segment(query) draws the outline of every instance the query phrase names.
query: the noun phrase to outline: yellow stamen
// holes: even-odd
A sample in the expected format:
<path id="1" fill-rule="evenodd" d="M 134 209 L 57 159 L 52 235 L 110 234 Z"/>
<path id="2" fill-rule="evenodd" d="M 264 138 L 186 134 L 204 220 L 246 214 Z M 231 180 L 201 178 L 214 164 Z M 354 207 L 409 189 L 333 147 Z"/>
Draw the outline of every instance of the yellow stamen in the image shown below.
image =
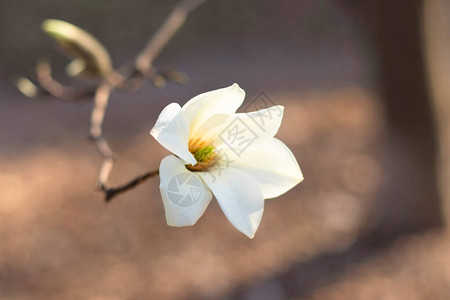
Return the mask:
<path id="1" fill-rule="evenodd" d="M 195 165 L 190 164 L 185 166 L 190 170 L 195 171 L 201 171 L 205 170 L 212 165 L 215 161 L 215 147 L 210 144 L 200 138 L 196 138 L 194 139 L 190 139 L 188 143 L 189 150 L 193 155 L 198 163 Z"/>

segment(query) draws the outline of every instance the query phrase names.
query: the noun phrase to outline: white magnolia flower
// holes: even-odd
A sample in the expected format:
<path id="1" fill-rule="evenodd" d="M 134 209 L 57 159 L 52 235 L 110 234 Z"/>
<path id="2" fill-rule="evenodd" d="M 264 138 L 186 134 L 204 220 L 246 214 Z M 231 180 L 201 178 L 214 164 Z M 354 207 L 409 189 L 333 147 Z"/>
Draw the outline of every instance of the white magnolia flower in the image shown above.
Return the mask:
<path id="1" fill-rule="evenodd" d="M 303 180 L 303 175 L 295 158 L 286 145 L 274 137 L 281 123 L 283 111 L 283 106 L 274 106 L 250 113 L 235 113 L 244 100 L 245 92 L 236 83 L 232 86 L 204 93 L 192 98 L 182 107 L 174 102 L 164 108 L 150 133 L 161 145 L 173 153 L 163 159 L 160 165 L 160 189 L 165 209 L 167 223 L 171 226 L 189 226 L 194 224 L 202 215 L 214 195 L 226 216 L 234 227 L 249 237 L 253 237 L 260 223 L 264 207 L 264 199 L 276 197 L 286 192 Z"/>

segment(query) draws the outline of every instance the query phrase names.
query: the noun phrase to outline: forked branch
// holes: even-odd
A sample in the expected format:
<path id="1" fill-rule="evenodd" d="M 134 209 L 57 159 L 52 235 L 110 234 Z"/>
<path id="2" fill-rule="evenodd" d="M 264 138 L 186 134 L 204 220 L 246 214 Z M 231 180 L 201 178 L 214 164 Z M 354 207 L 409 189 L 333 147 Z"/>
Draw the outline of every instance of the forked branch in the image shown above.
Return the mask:
<path id="1" fill-rule="evenodd" d="M 114 165 L 114 154 L 103 134 L 102 127 L 111 91 L 117 88 L 134 91 L 143 86 L 147 79 L 151 79 L 157 85 L 163 85 L 166 79 L 181 83 L 187 80 L 185 75 L 172 69 L 168 69 L 162 72 L 156 72 L 153 66 L 153 62 L 176 32 L 181 28 L 190 12 L 207 0 L 183 0 L 178 3 L 159 29 L 149 41 L 133 62 L 124 66 L 113 72 L 98 85 L 93 87 L 75 88 L 65 86 L 52 77 L 50 64 L 46 62 L 39 63 L 36 70 L 37 80 L 41 89 L 56 98 L 64 100 L 75 100 L 94 95 L 94 102 L 91 116 L 90 129 L 90 135 L 103 159 L 97 179 L 97 187 L 104 192 L 105 200 L 109 201 L 117 195 L 131 189 L 152 177 L 158 175 L 158 170 L 150 171 L 132 179 L 126 184 L 116 187 L 108 187 L 108 179 Z"/>

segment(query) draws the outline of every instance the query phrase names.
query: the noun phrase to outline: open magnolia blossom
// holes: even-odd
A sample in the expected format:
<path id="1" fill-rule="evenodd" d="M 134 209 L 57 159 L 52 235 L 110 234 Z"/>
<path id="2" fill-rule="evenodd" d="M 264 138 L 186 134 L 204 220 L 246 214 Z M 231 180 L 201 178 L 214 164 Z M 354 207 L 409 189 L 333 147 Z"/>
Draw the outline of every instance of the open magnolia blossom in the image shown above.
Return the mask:
<path id="1" fill-rule="evenodd" d="M 192 98 L 183 107 L 173 102 L 163 109 L 150 133 L 161 145 L 173 153 L 163 159 L 160 165 L 160 189 L 165 209 L 167 223 L 171 226 L 189 226 L 194 224 L 203 214 L 214 195 L 225 215 L 234 227 L 249 237 L 253 237 L 260 223 L 264 207 L 264 199 L 273 198 L 283 194 L 303 180 L 303 176 L 295 157 L 286 145 L 274 137 L 281 123 L 283 112 L 283 106 L 274 106 L 250 113 L 235 113 L 244 101 L 245 93 L 236 83 L 232 86 L 204 93 Z"/>

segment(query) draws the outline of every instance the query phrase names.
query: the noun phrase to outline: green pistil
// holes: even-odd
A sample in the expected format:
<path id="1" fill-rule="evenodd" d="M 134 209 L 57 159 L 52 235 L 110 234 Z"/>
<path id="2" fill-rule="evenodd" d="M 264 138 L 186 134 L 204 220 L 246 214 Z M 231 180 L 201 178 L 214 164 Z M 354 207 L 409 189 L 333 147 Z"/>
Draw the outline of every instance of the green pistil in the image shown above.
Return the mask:
<path id="1" fill-rule="evenodd" d="M 193 151 L 192 153 L 196 160 L 198 162 L 202 163 L 207 162 L 211 159 L 214 154 L 214 152 L 215 148 L 212 146 L 205 146 L 207 147 L 200 148 Z"/>

